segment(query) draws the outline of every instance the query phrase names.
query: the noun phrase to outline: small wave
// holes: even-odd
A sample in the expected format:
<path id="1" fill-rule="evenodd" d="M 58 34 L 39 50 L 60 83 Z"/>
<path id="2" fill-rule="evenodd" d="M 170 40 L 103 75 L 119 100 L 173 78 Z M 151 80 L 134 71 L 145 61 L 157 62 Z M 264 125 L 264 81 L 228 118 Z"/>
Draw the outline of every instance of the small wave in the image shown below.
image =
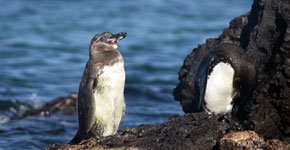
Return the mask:
<path id="1" fill-rule="evenodd" d="M 11 119 L 9 117 L 4 115 L 0 115 L 0 124 L 2 124 L 6 123 Z"/>
<path id="2" fill-rule="evenodd" d="M 6 123 L 12 119 L 17 118 L 18 118 L 22 117 L 23 113 L 27 110 L 32 109 L 33 107 L 31 104 L 16 100 L 0 100 L 0 124 L 2 124 Z"/>

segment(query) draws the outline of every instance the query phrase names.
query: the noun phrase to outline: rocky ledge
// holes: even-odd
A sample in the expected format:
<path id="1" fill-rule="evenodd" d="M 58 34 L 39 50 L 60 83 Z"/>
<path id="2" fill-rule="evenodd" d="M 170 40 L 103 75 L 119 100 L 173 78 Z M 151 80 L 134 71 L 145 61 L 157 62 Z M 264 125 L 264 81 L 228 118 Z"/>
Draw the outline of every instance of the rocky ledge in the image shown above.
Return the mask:
<path id="1" fill-rule="evenodd" d="M 236 18 L 230 22 L 230 26 L 217 38 L 207 40 L 205 44 L 200 45 L 196 48 L 187 56 L 179 73 L 179 78 L 180 82 L 173 92 L 175 99 L 179 100 L 184 110 L 187 114 L 184 116 L 175 116 L 171 118 L 166 123 L 154 125 L 142 125 L 136 128 L 122 130 L 118 134 L 97 140 L 92 139 L 84 142 L 78 145 L 52 145 L 45 149 L 85 149 L 89 148 L 94 149 L 290 149 L 290 43 L 290 0 L 255 0 L 252 6 L 251 12 Z M 250 110 L 245 119 L 237 121 L 229 116 L 210 116 L 204 112 L 192 113 L 192 109 L 194 93 L 189 91 L 193 85 L 193 81 L 197 63 L 200 56 L 205 54 L 208 50 L 223 43 L 231 43 L 239 46 L 245 49 L 249 56 L 254 60 L 258 70 L 258 83 L 252 97 Z M 56 110 L 61 109 L 68 104 L 75 104 L 76 95 L 70 96 L 68 102 L 65 98 L 61 98 L 41 109 L 27 113 L 27 115 L 34 114 L 48 114 Z M 69 105 L 70 110 L 75 110 Z"/>

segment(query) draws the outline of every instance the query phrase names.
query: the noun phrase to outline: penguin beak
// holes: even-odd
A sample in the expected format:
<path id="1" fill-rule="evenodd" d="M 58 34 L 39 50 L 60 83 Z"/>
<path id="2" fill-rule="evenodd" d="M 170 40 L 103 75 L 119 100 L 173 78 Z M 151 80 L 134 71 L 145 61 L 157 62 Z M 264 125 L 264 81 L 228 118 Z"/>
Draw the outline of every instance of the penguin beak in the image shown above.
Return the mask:
<path id="1" fill-rule="evenodd" d="M 110 37 L 112 38 L 107 39 L 107 42 L 114 44 L 118 43 L 118 42 L 126 37 L 127 33 L 125 32 L 122 32 L 115 34 Z"/>
<path id="2" fill-rule="evenodd" d="M 125 32 L 121 32 L 116 34 L 113 36 L 117 39 L 117 43 L 118 42 L 126 37 L 127 33 Z"/>

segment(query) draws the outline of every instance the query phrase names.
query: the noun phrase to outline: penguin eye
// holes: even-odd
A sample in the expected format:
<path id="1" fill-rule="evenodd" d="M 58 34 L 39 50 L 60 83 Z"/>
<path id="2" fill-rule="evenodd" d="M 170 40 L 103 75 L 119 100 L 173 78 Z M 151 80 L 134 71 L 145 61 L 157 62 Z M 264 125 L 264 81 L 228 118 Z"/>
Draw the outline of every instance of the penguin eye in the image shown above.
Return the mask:
<path id="1" fill-rule="evenodd" d="M 106 42 L 106 39 L 108 38 L 102 37 L 100 39 L 101 42 Z"/>

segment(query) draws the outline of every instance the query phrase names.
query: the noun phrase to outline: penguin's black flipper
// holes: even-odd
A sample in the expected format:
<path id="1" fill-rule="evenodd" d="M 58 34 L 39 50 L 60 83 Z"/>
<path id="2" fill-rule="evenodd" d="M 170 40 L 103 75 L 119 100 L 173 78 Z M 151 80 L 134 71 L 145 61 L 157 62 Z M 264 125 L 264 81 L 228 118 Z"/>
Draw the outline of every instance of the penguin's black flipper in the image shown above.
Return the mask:
<path id="1" fill-rule="evenodd" d="M 78 112 L 78 117 L 79 127 L 77 132 L 75 136 L 68 144 L 77 144 L 83 140 L 87 139 L 89 136 L 89 131 L 94 123 L 93 118 L 94 120 L 95 102 L 93 95 L 93 89 L 96 84 L 97 84 L 95 78 L 88 70 L 88 69 L 85 69 L 82 80 L 80 86 L 78 94 L 77 106 Z M 91 62 L 89 61 L 86 66 L 86 68 L 88 68 L 91 70 L 93 69 L 89 68 Z"/>
<path id="2" fill-rule="evenodd" d="M 194 83 L 194 88 L 196 96 L 194 103 L 195 105 L 195 110 L 199 112 L 203 110 L 202 106 L 205 102 L 204 99 L 206 88 L 208 75 L 209 69 L 212 60 L 208 53 L 206 56 L 201 59 L 198 65 L 195 76 Z"/>

